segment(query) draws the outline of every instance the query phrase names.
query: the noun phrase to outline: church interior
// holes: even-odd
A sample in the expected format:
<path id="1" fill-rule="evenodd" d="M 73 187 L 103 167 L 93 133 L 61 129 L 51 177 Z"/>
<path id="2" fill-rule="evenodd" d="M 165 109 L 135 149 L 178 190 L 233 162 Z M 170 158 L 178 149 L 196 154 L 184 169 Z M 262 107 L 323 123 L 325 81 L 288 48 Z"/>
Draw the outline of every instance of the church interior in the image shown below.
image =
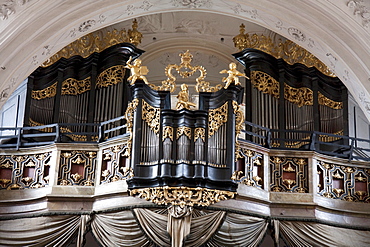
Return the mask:
<path id="1" fill-rule="evenodd" d="M 0 2 L 0 203 L 0 246 L 161 246 L 183 247 L 254 246 L 370 246 L 370 43 L 370 5 L 366 1 L 354 0 L 281 1 L 277 0 L 244 1 L 198 0 L 121 1 L 117 0 L 79 1 L 10 0 Z"/>

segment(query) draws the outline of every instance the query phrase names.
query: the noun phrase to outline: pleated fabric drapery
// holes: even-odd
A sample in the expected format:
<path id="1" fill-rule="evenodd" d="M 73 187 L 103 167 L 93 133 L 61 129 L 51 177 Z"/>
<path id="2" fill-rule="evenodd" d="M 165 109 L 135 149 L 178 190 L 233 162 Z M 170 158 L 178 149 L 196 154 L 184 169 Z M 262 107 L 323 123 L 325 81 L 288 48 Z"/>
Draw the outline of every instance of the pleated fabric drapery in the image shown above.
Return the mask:
<path id="1" fill-rule="evenodd" d="M 334 246 L 339 247 L 345 247 L 349 246 L 364 247 L 370 246 L 370 231 L 365 231 L 343 228 L 312 222 L 283 221 L 273 220 L 273 223 L 275 227 L 275 231 L 278 230 L 283 237 L 286 242 L 291 246 L 305 246 L 309 247 L 311 246 L 330 247 Z"/>
<path id="2" fill-rule="evenodd" d="M 150 242 L 142 231 L 137 223 L 133 214 L 129 209 L 124 211 L 98 214 L 94 215 L 91 222 L 91 229 L 93 234 L 102 246 L 131 247 L 144 247 L 151 246 Z"/>
<path id="3" fill-rule="evenodd" d="M 68 243 L 74 237 L 78 234 L 77 241 L 77 247 L 82 246 L 83 238 L 83 233 L 86 229 L 86 225 L 89 219 L 88 215 L 61 215 L 57 216 L 53 216 L 28 218 L 0 221 L 0 246 L 62 246 Z"/>
<path id="4" fill-rule="evenodd" d="M 256 246 L 261 242 L 266 232 L 268 225 L 267 220 L 255 217 L 232 213 L 228 213 L 224 222 L 218 232 L 214 236 L 207 244 L 207 246 L 212 247 L 223 246 L 227 247 L 228 246 L 232 247 L 240 246 L 242 247 L 247 246 L 251 247 Z"/>
<path id="5" fill-rule="evenodd" d="M 151 210 L 143 208 L 137 208 L 133 210 L 137 220 L 142 229 L 145 233 L 156 245 L 165 247 L 167 246 L 171 246 L 171 240 L 169 235 L 166 230 L 167 228 L 167 216 L 162 214 L 157 213 Z"/>
<path id="6" fill-rule="evenodd" d="M 176 247 L 180 246 L 191 247 L 197 247 L 206 243 L 219 227 L 223 220 L 224 216 L 226 213 L 222 211 L 218 211 L 206 214 L 202 214 L 196 213 L 192 214 L 190 226 L 190 231 L 188 235 L 173 237 L 168 233 L 168 217 L 157 213 L 151 210 L 138 208 L 134 210 L 137 219 L 141 227 L 148 237 L 159 246 L 164 247 Z M 172 234 L 183 234 L 183 231 L 172 231 Z M 169 224 L 176 224 L 176 226 L 180 226 L 181 222 L 172 222 Z M 175 241 L 171 243 L 171 239 L 175 239 Z M 178 239 L 184 240 L 179 243 Z"/>
<path id="7" fill-rule="evenodd" d="M 137 208 L 132 210 L 86 215 L 58 215 L 6 220 L 0 220 L 0 246 L 65 246 L 73 240 L 77 247 L 83 246 L 83 237 L 87 230 L 91 228 L 92 234 L 102 246 L 149 247 L 154 245 L 163 247 L 171 246 L 171 235 L 167 232 L 168 218 L 168 209 L 153 209 Z M 263 239 L 269 224 L 268 220 L 241 214 L 222 211 L 194 210 L 191 215 L 190 231 L 184 231 L 187 235 L 182 236 L 182 246 L 189 247 L 205 246 L 210 247 L 227 246 L 257 246 Z M 370 231 L 344 228 L 313 222 L 271 220 L 275 234 L 274 238 L 277 243 L 280 235 L 290 246 L 336 246 L 340 247 L 349 246 L 370 246 Z"/>

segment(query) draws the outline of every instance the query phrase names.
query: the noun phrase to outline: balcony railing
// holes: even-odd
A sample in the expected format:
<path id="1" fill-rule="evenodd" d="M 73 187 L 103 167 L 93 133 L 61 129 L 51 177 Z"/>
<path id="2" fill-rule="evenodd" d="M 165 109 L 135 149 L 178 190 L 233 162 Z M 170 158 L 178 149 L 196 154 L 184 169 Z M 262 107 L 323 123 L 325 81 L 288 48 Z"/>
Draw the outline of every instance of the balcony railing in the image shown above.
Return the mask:
<path id="1" fill-rule="evenodd" d="M 270 149 L 291 150 L 308 150 L 335 157 L 351 160 L 370 161 L 370 140 L 315 131 L 291 130 L 287 130 L 271 129 L 246 121 L 245 126 L 239 138 L 244 141 L 250 142 Z M 82 124 L 74 123 L 59 123 L 47 125 L 30 127 L 10 127 L 0 128 L 0 148 L 9 148 L 18 150 L 21 148 L 46 145 L 56 143 L 76 142 L 87 143 L 99 143 L 126 134 L 126 120 L 124 115 L 110 120 L 99 123 L 86 123 Z M 72 131 L 73 127 L 78 127 L 79 130 L 83 129 L 84 131 Z"/>
<path id="2" fill-rule="evenodd" d="M 126 121 L 124 115 L 110 120 L 99 123 L 59 123 L 41 126 L 25 127 L 10 127 L 0 128 L 0 148 L 10 148 L 18 150 L 21 148 L 46 145 L 56 143 L 65 143 L 69 142 L 86 143 L 98 143 L 109 139 L 118 137 L 126 134 Z M 74 129 L 78 129 L 80 131 L 74 131 Z"/>
<path id="3" fill-rule="evenodd" d="M 370 161 L 370 140 L 321 132 L 316 131 L 288 130 L 270 129 L 245 121 L 245 128 L 242 132 L 240 138 L 245 141 L 253 143 L 270 149 L 289 150 L 306 150 L 315 151 L 322 154 L 333 156 L 345 159 L 352 160 Z"/>

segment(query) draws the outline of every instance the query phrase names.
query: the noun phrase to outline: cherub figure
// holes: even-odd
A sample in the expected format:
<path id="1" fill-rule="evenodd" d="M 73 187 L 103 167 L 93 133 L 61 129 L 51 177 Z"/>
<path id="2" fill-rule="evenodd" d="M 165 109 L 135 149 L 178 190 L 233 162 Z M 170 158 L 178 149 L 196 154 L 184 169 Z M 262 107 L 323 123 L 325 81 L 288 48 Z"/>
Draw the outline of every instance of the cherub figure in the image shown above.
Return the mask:
<path id="1" fill-rule="evenodd" d="M 227 73 L 228 73 L 228 77 L 224 77 L 222 80 L 222 82 L 226 82 L 226 84 L 224 88 L 227 89 L 232 82 L 236 83 L 234 84 L 237 85 L 241 85 L 241 83 L 239 81 L 238 75 L 246 78 L 249 79 L 245 74 L 240 72 L 236 70 L 236 64 L 232 62 L 232 63 L 229 64 L 229 70 L 224 70 L 220 71 L 220 74 Z"/>
<path id="2" fill-rule="evenodd" d="M 182 84 L 181 87 L 181 91 L 177 94 L 178 101 L 176 105 L 176 109 L 179 110 L 185 108 L 190 110 L 190 107 L 194 107 L 197 105 L 189 101 L 188 85 L 186 84 Z"/>
<path id="3" fill-rule="evenodd" d="M 149 84 L 145 76 L 149 71 L 146 66 L 141 66 L 142 61 L 139 59 L 135 59 L 132 65 L 131 63 L 132 59 L 131 55 L 129 59 L 126 63 L 126 66 L 123 68 L 127 68 L 130 69 L 131 73 L 130 77 L 127 79 L 132 82 L 129 84 L 131 85 L 135 83 L 137 79 L 140 79 L 144 81 L 146 83 L 144 84 Z"/>

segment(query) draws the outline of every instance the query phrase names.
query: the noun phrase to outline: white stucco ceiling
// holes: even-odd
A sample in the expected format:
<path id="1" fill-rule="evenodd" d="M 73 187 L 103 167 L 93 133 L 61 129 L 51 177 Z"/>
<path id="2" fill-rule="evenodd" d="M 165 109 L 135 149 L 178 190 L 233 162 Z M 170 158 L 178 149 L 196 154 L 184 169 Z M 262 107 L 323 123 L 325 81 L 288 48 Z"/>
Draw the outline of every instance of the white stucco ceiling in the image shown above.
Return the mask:
<path id="1" fill-rule="evenodd" d="M 243 22 L 258 32 L 273 32 L 292 40 L 308 50 L 325 63 L 342 80 L 370 120 L 370 41 L 370 10 L 370 1 L 352 0 L 314 0 L 310 1 L 288 0 L 148 0 L 141 1 L 133 0 L 82 0 L 78 1 L 68 0 L 0 0 L 0 108 L 13 90 L 35 69 L 57 51 L 74 40 L 90 32 L 119 23 L 141 17 L 141 27 L 146 35 L 141 48 L 148 51 L 144 57 L 149 63 L 165 52 L 166 43 L 170 42 L 178 47 L 185 45 L 203 48 L 202 52 L 222 49 L 229 54 L 236 50 L 228 45 L 230 33 L 237 34 L 239 22 Z M 167 13 L 159 26 L 161 30 L 155 30 L 156 20 L 143 17 L 160 13 Z M 187 23 L 176 22 L 189 13 Z M 192 15 L 198 18 L 192 23 L 190 19 Z M 222 62 L 228 59 L 219 53 Z M 153 36 L 159 34 L 154 41 Z M 220 40 L 224 34 L 224 42 Z M 238 25 L 234 25 L 233 19 Z M 170 22 L 173 17 L 174 23 Z"/>

